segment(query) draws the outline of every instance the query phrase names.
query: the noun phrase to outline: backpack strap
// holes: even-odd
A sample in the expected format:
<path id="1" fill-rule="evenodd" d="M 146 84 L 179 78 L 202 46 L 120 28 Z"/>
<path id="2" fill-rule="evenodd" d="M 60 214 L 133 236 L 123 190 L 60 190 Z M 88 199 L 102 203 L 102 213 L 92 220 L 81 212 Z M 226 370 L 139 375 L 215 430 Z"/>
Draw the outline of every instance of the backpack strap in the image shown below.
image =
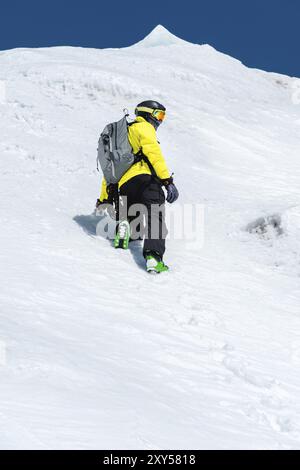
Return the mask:
<path id="1" fill-rule="evenodd" d="M 137 154 L 135 154 L 135 159 L 134 164 L 143 160 L 148 166 L 153 177 L 158 178 L 154 168 L 148 157 L 142 152 L 142 150 L 141 148 Z"/>
<path id="2" fill-rule="evenodd" d="M 140 150 L 139 149 L 138 153 L 134 154 L 135 156 L 134 164 L 143 160 L 148 166 L 153 177 L 160 181 L 160 180 L 157 175 L 153 166 L 148 157 L 143 153 L 141 147 Z M 137 124 L 137 122 L 136 121 L 132 121 L 134 122 L 127 123 L 128 127 L 132 126 L 133 124 Z"/>

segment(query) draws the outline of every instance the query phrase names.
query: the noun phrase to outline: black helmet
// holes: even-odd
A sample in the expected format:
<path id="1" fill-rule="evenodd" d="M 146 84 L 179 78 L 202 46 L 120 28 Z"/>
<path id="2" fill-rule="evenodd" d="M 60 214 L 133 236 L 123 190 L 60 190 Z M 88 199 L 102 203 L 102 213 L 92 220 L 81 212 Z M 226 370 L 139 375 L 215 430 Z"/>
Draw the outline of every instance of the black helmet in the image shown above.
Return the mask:
<path id="1" fill-rule="evenodd" d="M 142 117 L 154 126 L 156 130 L 163 121 L 165 117 L 166 109 L 163 105 L 156 101 L 151 100 L 147 100 L 142 102 L 138 104 L 135 110 L 135 114 Z"/>

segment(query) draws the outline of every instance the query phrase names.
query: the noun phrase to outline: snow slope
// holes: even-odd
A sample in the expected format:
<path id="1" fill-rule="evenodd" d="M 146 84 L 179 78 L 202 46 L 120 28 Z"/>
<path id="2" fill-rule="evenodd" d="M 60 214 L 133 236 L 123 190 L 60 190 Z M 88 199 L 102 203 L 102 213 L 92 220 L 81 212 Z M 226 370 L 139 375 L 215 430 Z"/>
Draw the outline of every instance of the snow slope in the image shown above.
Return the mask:
<path id="1" fill-rule="evenodd" d="M 6 101 L 2 96 L 0 130 L 0 309 L 1 319 L 0 342 L 0 449 L 69 449 L 116 448 L 281 449 L 300 448 L 300 301 L 299 286 L 300 264 L 300 161 L 300 106 L 296 104 L 300 80 L 251 69 L 206 45 L 187 44 L 160 27 L 143 41 L 129 48 L 99 50 L 65 47 L 42 49 L 20 49 L 0 52 L 0 80 L 6 85 Z M 205 241 L 201 250 L 186 242 L 169 240 L 166 256 L 171 272 L 154 278 L 145 273 L 138 243 L 128 253 L 112 249 L 108 241 L 96 235 L 97 219 L 91 215 L 100 184 L 95 162 L 98 133 L 108 121 L 118 119 L 125 106 L 132 112 L 138 102 L 152 97 L 166 104 L 169 116 L 158 132 L 163 150 L 180 191 L 180 202 L 205 204 Z"/>

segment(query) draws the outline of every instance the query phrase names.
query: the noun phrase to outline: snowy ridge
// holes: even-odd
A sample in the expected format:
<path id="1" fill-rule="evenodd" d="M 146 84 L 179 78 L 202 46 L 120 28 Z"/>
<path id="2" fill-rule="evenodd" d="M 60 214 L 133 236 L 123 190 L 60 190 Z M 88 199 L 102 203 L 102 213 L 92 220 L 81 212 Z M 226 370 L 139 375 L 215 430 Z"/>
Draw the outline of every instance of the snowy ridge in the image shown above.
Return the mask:
<path id="1" fill-rule="evenodd" d="M 296 104 L 300 80 L 246 68 L 239 62 L 207 46 L 189 45 L 159 27 L 137 47 L 101 50 L 76 48 L 20 49 L 0 53 L 0 80 L 6 84 L 6 99 L 0 102 L 0 161 L 1 177 L 0 212 L 0 307 L 1 323 L 0 354 L 0 448 L 171 448 L 242 448 L 287 449 L 300 447 L 300 341 L 299 286 L 300 262 L 299 145 L 300 106 Z M 96 235 L 97 219 L 91 215 L 100 182 L 95 163 L 98 134 L 107 122 L 117 119 L 125 106 L 132 111 L 138 102 L 149 97 L 164 102 L 169 116 L 158 134 L 170 168 L 174 172 L 182 203 L 195 202 L 205 205 L 205 244 L 199 251 L 182 241 L 169 241 L 165 260 L 171 267 L 170 274 L 153 279 L 145 273 L 138 243 L 127 252 L 113 251 L 109 242 Z"/>

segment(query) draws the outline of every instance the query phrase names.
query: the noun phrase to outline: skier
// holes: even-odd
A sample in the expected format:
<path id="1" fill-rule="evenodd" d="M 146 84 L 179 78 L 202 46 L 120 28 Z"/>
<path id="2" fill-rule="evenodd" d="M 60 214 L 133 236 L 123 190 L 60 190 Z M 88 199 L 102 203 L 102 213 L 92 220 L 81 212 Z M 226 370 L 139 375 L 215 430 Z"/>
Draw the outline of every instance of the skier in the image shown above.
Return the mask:
<path id="1" fill-rule="evenodd" d="M 118 185 L 121 199 L 126 195 L 128 211 L 133 204 L 142 204 L 147 209 L 146 214 L 145 238 L 143 249 L 143 254 L 146 261 L 146 268 L 148 272 L 160 273 L 169 269 L 162 260 L 165 250 L 165 239 L 167 233 L 164 210 L 165 197 L 162 186 L 166 189 L 167 194 L 166 201 L 172 203 L 176 201 L 179 194 L 168 169 L 158 141 L 156 135 L 156 131 L 165 118 L 166 108 L 156 101 L 149 100 L 139 103 L 135 110 L 136 120 L 128 126 L 128 139 L 134 154 L 144 156 L 140 160 L 133 164 L 121 178 Z M 115 247 L 127 248 L 130 240 L 130 223 L 131 219 L 127 214 L 126 219 L 119 222 L 118 228 L 114 243 Z M 96 204 L 97 209 L 103 204 L 112 202 L 105 180 L 103 178 L 100 198 Z"/>

